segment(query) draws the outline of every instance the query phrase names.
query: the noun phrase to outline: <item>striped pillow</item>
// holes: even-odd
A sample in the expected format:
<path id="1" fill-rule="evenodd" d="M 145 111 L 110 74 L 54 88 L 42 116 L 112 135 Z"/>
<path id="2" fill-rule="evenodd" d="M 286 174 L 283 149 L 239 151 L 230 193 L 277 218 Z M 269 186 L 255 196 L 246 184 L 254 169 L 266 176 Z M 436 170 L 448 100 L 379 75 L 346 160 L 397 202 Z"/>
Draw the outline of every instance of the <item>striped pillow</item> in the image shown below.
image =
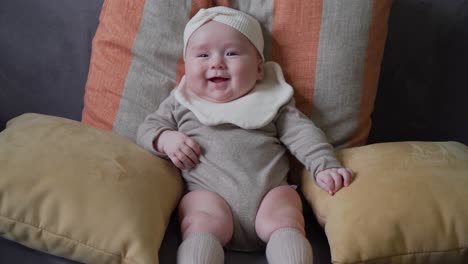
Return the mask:
<path id="1" fill-rule="evenodd" d="M 392 0 L 366 0 L 352 1 L 330 0 L 299 0 L 295 1 L 267 0 L 250 1 L 246 0 L 196 0 L 149 1 L 143 0 L 104 0 L 100 21 L 93 43 L 92 56 L 88 81 L 86 86 L 85 99 L 82 122 L 120 134 L 134 140 L 137 128 L 147 114 L 155 111 L 160 103 L 171 91 L 183 74 L 183 61 L 181 57 L 183 45 L 183 32 L 185 24 L 199 9 L 219 5 L 230 6 L 255 16 L 263 26 L 266 60 L 276 61 L 282 66 L 287 80 L 295 88 L 295 98 L 298 108 L 311 118 L 327 135 L 334 146 L 340 148 L 365 144 L 371 124 L 370 115 L 372 111 L 387 30 L 387 22 Z"/>

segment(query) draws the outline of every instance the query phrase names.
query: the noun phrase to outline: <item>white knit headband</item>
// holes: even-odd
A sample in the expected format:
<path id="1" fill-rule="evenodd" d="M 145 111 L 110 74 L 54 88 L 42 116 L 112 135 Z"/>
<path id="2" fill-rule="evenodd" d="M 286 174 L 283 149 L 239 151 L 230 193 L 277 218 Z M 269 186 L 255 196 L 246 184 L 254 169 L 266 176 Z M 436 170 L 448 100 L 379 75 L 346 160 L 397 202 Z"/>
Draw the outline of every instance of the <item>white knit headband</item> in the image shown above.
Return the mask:
<path id="1" fill-rule="evenodd" d="M 250 41 L 258 51 L 261 56 L 263 61 L 265 61 L 263 53 L 264 43 L 262 32 L 260 25 L 256 19 L 249 15 L 235 9 L 220 6 L 204 9 L 200 9 L 195 16 L 193 16 L 187 24 L 184 31 L 184 45 L 183 56 L 185 57 L 187 44 L 190 37 L 196 30 L 208 21 L 213 20 L 232 27 L 237 30 L 250 40 Z"/>

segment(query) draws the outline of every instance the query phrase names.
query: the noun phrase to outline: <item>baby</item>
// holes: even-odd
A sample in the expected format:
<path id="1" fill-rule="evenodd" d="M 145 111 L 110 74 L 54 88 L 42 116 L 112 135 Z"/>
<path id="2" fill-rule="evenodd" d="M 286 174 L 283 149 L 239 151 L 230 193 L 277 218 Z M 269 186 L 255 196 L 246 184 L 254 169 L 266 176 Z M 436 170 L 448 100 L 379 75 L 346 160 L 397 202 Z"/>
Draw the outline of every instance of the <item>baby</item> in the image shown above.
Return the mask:
<path id="1" fill-rule="evenodd" d="M 312 249 L 305 235 L 301 201 L 296 189 L 286 184 L 289 165 L 287 154 L 288 150 L 304 164 L 321 188 L 332 195 L 352 181 L 353 173 L 337 161 L 332 148 L 321 131 L 293 105 L 293 88 L 285 82 L 280 66 L 273 62 L 264 63 L 263 50 L 264 44 L 260 25 L 252 16 L 224 6 L 200 10 L 188 23 L 184 32 L 184 47 L 185 75 L 178 86 L 153 114 L 148 115 L 138 130 L 137 143 L 157 156 L 168 158 L 181 170 L 187 186 L 187 192 L 180 201 L 178 210 L 183 241 L 178 251 L 178 263 L 224 263 L 223 246 L 231 250 L 254 251 L 266 246 L 266 253 L 269 263 L 312 263 Z"/>

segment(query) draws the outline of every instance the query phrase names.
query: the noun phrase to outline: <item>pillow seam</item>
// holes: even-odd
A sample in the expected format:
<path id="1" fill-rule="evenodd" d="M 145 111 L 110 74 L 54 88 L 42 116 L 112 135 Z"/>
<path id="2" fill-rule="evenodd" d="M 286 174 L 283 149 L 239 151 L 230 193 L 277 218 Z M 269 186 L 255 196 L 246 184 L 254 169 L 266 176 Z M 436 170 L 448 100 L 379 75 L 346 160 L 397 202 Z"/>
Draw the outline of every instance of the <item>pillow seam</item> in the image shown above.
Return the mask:
<path id="1" fill-rule="evenodd" d="M 110 252 L 107 251 L 88 244 L 72 238 L 59 234 L 56 233 L 49 230 L 24 221 L 22 221 L 0 214 L 0 218 L 3 218 L 18 224 L 22 224 L 39 229 L 42 233 L 42 231 L 49 233 L 51 235 L 56 236 L 60 238 L 67 239 L 75 243 L 75 244 L 79 244 L 102 253 L 119 258 L 120 259 L 125 263 L 125 262 L 130 264 L 137 263 L 132 260 L 128 258 L 124 257 L 121 256 L 121 254 Z"/>

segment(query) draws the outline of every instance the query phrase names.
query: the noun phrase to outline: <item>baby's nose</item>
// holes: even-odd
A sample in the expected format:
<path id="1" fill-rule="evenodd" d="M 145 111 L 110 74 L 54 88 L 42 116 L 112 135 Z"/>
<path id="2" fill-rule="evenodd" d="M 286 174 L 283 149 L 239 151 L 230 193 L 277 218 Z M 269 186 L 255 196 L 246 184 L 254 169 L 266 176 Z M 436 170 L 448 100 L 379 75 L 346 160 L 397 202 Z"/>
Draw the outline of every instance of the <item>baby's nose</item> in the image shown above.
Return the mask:
<path id="1" fill-rule="evenodd" d="M 221 69 L 225 69 L 226 67 L 226 65 L 224 61 L 222 60 L 224 59 L 216 58 L 215 58 L 212 63 L 211 65 L 211 69 L 217 69 L 217 70 Z"/>

